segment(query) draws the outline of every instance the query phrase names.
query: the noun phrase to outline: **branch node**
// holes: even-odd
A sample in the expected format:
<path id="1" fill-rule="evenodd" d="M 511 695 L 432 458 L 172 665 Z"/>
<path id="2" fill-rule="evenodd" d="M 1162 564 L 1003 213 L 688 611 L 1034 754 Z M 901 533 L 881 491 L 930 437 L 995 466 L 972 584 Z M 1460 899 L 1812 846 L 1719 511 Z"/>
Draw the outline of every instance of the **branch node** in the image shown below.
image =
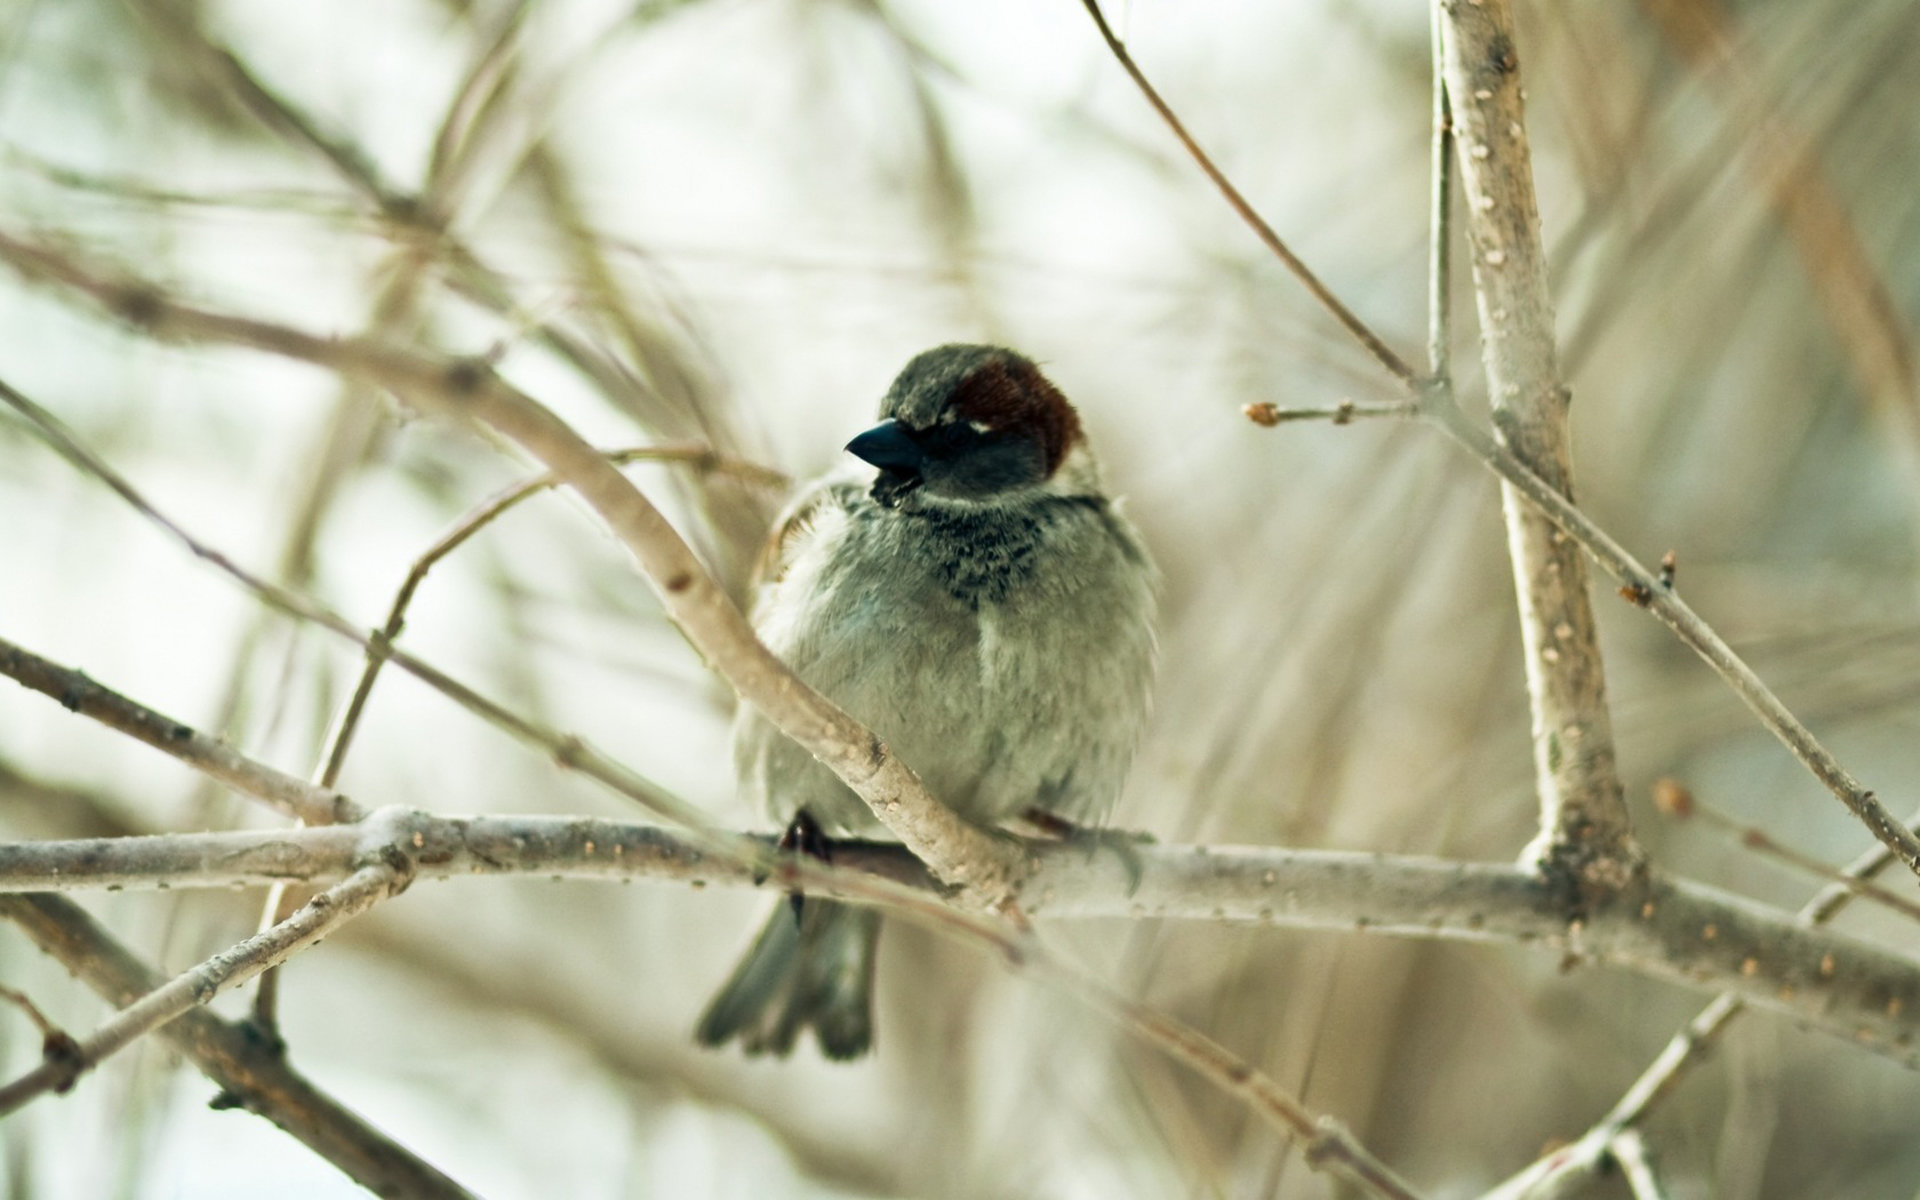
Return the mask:
<path id="1" fill-rule="evenodd" d="M 469 397 L 478 392 L 491 372 L 489 365 L 483 359 L 462 358 L 449 365 L 445 372 L 445 383 L 450 394 L 460 397 Z"/>

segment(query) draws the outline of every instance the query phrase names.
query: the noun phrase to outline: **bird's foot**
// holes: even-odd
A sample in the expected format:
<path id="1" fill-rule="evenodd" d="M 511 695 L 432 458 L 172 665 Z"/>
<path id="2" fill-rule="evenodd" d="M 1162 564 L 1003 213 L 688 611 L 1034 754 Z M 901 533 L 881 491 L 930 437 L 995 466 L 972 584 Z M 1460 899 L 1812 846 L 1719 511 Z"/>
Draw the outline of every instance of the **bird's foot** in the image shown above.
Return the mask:
<path id="1" fill-rule="evenodd" d="M 1139 851 L 1140 846 L 1156 842 L 1154 836 L 1145 832 L 1080 825 L 1045 809 L 1031 806 L 1020 815 L 1019 823 L 1038 837 L 1084 848 L 1090 861 L 1102 849 L 1112 852 L 1120 861 L 1129 878 L 1128 894 L 1132 895 L 1138 888 L 1144 869 L 1144 862 Z"/>
<path id="2" fill-rule="evenodd" d="M 796 811 L 778 843 L 780 853 L 791 855 L 805 855 L 828 865 L 832 860 L 832 843 L 818 823 L 804 807 Z M 803 891 L 797 888 L 787 894 L 796 922 L 801 918 L 805 899 Z"/>

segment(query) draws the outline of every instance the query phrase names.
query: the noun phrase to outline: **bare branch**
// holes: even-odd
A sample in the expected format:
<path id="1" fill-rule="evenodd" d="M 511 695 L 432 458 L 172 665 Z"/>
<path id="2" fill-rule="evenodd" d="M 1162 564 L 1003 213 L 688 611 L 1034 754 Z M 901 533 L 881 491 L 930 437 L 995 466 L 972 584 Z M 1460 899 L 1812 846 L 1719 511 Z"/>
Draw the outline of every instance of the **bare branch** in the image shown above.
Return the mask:
<path id="1" fill-rule="evenodd" d="M 1616 1138 L 1611 1147 L 1612 1156 L 1636 1200 L 1671 1200 L 1671 1194 L 1661 1181 L 1655 1169 L 1651 1154 L 1639 1132 L 1630 1130 Z"/>
<path id="2" fill-rule="evenodd" d="M 1842 887 L 1859 898 L 1873 902 L 1913 920 L 1920 921 L 1920 904 L 1859 876 L 1830 866 L 1824 861 L 1781 842 L 1759 827 L 1742 822 L 1700 801 L 1674 780 L 1664 778 L 1655 782 L 1654 792 L 1657 810 L 1677 820 L 1700 820 L 1719 831 L 1735 838 L 1745 847 L 1823 881 Z"/>
<path id="3" fill-rule="evenodd" d="M 1222 921 L 1463 941 L 1536 944 L 1559 952 L 1564 962 L 1608 965 L 1691 986 L 1733 991 L 1745 1001 L 1920 1063 L 1920 964 L 1717 889 L 1659 876 L 1571 925 L 1553 885 L 1523 866 L 1391 856 L 1242 847 L 1145 845 L 1126 853 L 1088 855 L 1083 846 L 1032 844 L 1030 872 L 1013 901 L 1034 919 L 1088 917 Z M 406 809 L 382 809 L 359 826 L 0 845 L 0 890 L 262 885 L 285 879 L 324 884 L 381 851 L 406 855 L 424 879 L 519 873 L 578 880 L 652 879 L 779 890 L 797 886 L 858 900 L 940 906 L 920 864 L 893 843 L 837 842 L 831 871 L 783 861 L 775 872 L 658 827 L 576 817 L 443 817 Z M 891 890 L 875 893 L 863 876 L 886 882 Z"/>
<path id="4" fill-rule="evenodd" d="M 1237 214 L 1284 265 L 1306 287 L 1310 294 L 1394 376 L 1410 386 L 1418 381 L 1418 374 L 1354 313 L 1346 307 L 1316 275 L 1293 252 L 1244 197 L 1193 138 L 1178 117 L 1145 76 L 1119 38 L 1109 26 L 1097 0 L 1082 0 L 1106 45 L 1150 105 Z"/>
<path id="5" fill-rule="evenodd" d="M 201 541 L 153 507 L 140 493 L 96 456 L 83 448 L 68 458 L 130 501 L 134 508 L 264 602 L 281 611 L 302 618 L 392 662 L 481 719 L 550 754 L 559 765 L 583 773 L 663 817 L 697 832 L 710 829 L 704 815 L 577 737 L 552 731 L 493 701 L 422 660 L 383 643 L 379 634 L 369 634 L 305 595 L 264 580 Z M 29 404 L 21 408 L 56 447 L 80 445 L 51 415 Z M 0 640 L 0 645 L 16 652 L 0 656 L 0 674 L 33 673 L 35 665 L 52 666 Z M 66 672 L 72 689 L 93 686 L 76 672 Z M 251 795 L 259 780 L 234 781 L 234 785 Z M 141 738 L 162 749 L 170 749 L 166 737 Z M 65 703 L 67 692 L 37 687 Z M 171 730 L 191 732 L 185 725 L 173 725 Z M 15 395 L 0 390 L 0 398 Z"/>
<path id="6" fill-rule="evenodd" d="M 1572 471 L 1567 424 L 1569 399 L 1556 363 L 1554 322 L 1525 130 L 1520 69 L 1508 0 L 1456 4 L 1436 0 L 1447 96 L 1458 131 L 1474 282 L 1495 425 L 1501 444 L 1559 494 L 1572 495 Z M 1617 771 L 1604 670 L 1589 592 L 1587 563 L 1579 548 L 1510 485 L 1502 489 L 1510 556 L 1513 562 L 1531 709 L 1536 777 L 1541 807 L 1540 831 L 1529 853 L 1540 863 L 1569 870 L 1582 887 L 1601 894 L 1624 885 L 1640 863 Z"/>
<path id="7" fill-rule="evenodd" d="M 1384 418 L 1405 419 L 1420 416 L 1418 403 L 1406 402 L 1393 404 L 1361 405 L 1345 398 L 1332 406 L 1319 407 L 1283 408 L 1269 402 L 1253 403 L 1242 406 L 1242 414 L 1255 424 L 1264 427 L 1273 427 L 1285 422 L 1311 420 L 1327 420 L 1336 425 L 1344 425 L 1363 418 Z"/>
<path id="8" fill-rule="evenodd" d="M 359 720 L 392 642 L 399 637 L 415 594 L 432 568 L 491 522 L 530 497 L 562 484 L 558 476 L 548 472 L 509 486 L 463 515 L 415 560 L 397 592 L 382 632 L 367 649 L 365 665 L 355 690 L 331 734 L 320 782 L 329 788 L 337 781 Z M 733 474 L 748 482 L 771 488 L 787 485 L 786 475 L 754 463 L 722 456 L 705 445 L 683 444 L 631 448 L 603 453 L 609 463 L 658 462 L 686 463 L 698 470 Z"/>
<path id="9" fill-rule="evenodd" d="M 81 1075 L 141 1037 L 156 1030 L 196 1006 L 208 1004 L 217 994 L 250 978 L 320 940 L 332 930 L 405 887 L 410 877 L 390 860 L 359 867 L 345 879 L 313 898 L 289 919 L 206 960 L 134 1001 L 87 1037 L 45 1057 L 40 1066 L 0 1089 L 0 1117 L 15 1111 L 30 1100 L 49 1091 L 66 1092 Z"/>
<path id="10" fill-rule="evenodd" d="M 1608 1113 L 1578 1140 L 1531 1164 L 1487 1195 L 1485 1200 L 1520 1200 L 1540 1196 L 1542 1188 L 1573 1187 L 1604 1169 L 1616 1140 L 1633 1130 L 1657 1102 L 1667 1097 L 1746 1006 L 1746 997 L 1723 991 L 1676 1035 Z M 1796 926 L 1810 929 L 1828 922 L 1858 894 L 1847 885 L 1835 884 L 1823 889 L 1794 916 Z M 1883 845 L 1875 845 L 1841 872 L 1851 882 L 1871 879 L 1892 864 L 1895 856 Z M 1920 812 L 1910 822 L 1920 825 Z"/>
<path id="11" fill-rule="evenodd" d="M 143 707 L 76 670 L 53 663 L 0 637 L 0 673 L 51 698 L 69 710 L 88 717 L 190 765 L 230 788 L 266 803 L 284 813 L 318 825 L 358 820 L 365 811 L 346 797 L 256 762 L 223 742 L 200 733 L 188 725 Z"/>
<path id="12" fill-rule="evenodd" d="M 1447 395 L 1432 392 L 1424 411 L 1450 436 L 1523 496 L 1621 583 L 1623 597 L 1652 613 L 1714 669 L 1757 717 L 1878 839 L 1915 873 L 1920 875 L 1920 838 L 1893 816 L 1871 791 L 1864 788 L 1708 624 L 1682 600 L 1676 589 L 1662 585 L 1659 573 L 1647 569 L 1575 505 L 1459 411 Z"/>
<path id="13" fill-rule="evenodd" d="M 159 1029 L 158 1036 L 182 1053 L 222 1089 L 215 1106 L 243 1108 L 269 1120 L 376 1195 L 411 1200 L 472 1200 L 471 1194 L 294 1072 L 279 1052 L 246 1030 L 199 1006 Z M 0 895 L 0 914 L 13 921 L 40 949 L 60 961 L 103 998 L 116 1005 L 160 988 L 166 979 L 126 949 L 81 908 L 60 895 Z"/>
<path id="14" fill-rule="evenodd" d="M 1543 514 L 1623 585 L 1623 591 L 1636 603 L 1647 608 L 1720 674 L 1770 731 L 1883 843 L 1920 876 L 1920 839 L 1894 819 L 1872 792 L 1862 787 L 1717 634 L 1670 589 L 1657 587 L 1658 579 L 1581 512 L 1563 493 L 1464 416 L 1454 403 L 1446 379 L 1414 379 L 1395 370 L 1394 374 L 1415 396 L 1425 414 Z M 1269 226 L 1223 178 L 1212 163 L 1199 153 L 1195 158 L 1243 220 L 1270 249 L 1277 239 Z M 1084 1 L 1113 46 L 1113 40 L 1092 0 Z M 1290 263 L 1293 256 L 1282 247 L 1275 253 Z M 1500 323 L 1505 326 L 1512 313 L 1499 312 Z M 1504 250 L 1487 248 L 1504 256 L 1493 268 L 1505 265 Z M 1165 108 L 1155 93 L 1156 107 Z"/>

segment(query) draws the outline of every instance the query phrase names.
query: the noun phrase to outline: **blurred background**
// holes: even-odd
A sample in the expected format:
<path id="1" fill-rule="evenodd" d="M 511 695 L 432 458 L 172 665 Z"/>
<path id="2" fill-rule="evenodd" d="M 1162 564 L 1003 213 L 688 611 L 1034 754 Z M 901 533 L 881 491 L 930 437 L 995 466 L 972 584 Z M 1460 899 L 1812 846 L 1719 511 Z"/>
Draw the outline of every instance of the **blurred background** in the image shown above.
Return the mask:
<path id="1" fill-rule="evenodd" d="M 1186 839 L 1510 859 L 1533 832 L 1526 703 L 1495 484 L 1432 430 L 1383 422 L 1255 428 L 1239 408 L 1393 400 L 1390 381 L 1253 241 L 1155 121 L 1072 0 L 330 1 L 322 6 L 177 0 L 0 0 L 0 224 L 211 306 L 298 326 L 480 355 L 607 447 L 695 441 L 799 477 L 830 467 L 910 354 L 946 340 L 1001 340 L 1037 358 L 1072 399 L 1165 574 L 1158 710 L 1115 824 Z M 1676 549 L 1685 594 L 1896 812 L 1920 802 L 1919 428 L 1910 326 L 1920 307 L 1920 7 L 1905 0 L 1522 0 L 1520 50 L 1573 412 L 1580 500 L 1645 561 Z M 420 885 L 296 960 L 284 978 L 283 1021 L 295 1066 L 464 1184 L 487 1196 L 1322 1196 L 1339 1193 L 1264 1125 L 1169 1062 L 973 950 L 896 926 L 882 945 L 878 1056 L 853 1067 L 697 1052 L 688 1032 L 768 903 L 730 892 L 496 880 Z M 1256 1061 L 1433 1196 L 1472 1195 L 1597 1118 L 1707 996 L 1526 951 L 1263 929 L 1110 921 L 1045 926 L 1061 952 Z M 173 517 L 238 560 L 374 626 L 413 559 L 467 508 L 530 471 L 508 451 L 313 369 L 255 353 L 162 345 L 0 271 L 0 376 L 57 413 Z M 1176 110 L 1295 249 L 1408 359 L 1424 341 L 1429 15 L 1412 0 L 1115 0 L 1109 15 Z M 0 420 L 0 634 L 304 775 L 359 669 L 350 646 L 265 611 L 56 457 L 12 415 Z M 403 644 L 516 708 L 582 735 L 736 827 L 757 822 L 731 795 L 730 701 L 585 509 L 554 494 L 522 505 L 445 562 L 422 587 Z M 1747 1017 L 1646 1127 L 1676 1197 L 1912 1197 L 1920 1183 L 1920 1079 L 1883 1059 L 1770 1018 Z M 1643 839 L 1663 868 L 1789 906 L 1817 886 L 1699 822 L 1675 827 L 1650 804 L 1657 778 L 1835 863 L 1868 839 L 1716 680 L 1650 618 L 1598 591 L 1622 767 Z M 22 1197 L 348 1196 L 358 1189 L 261 1119 L 206 1108 L 215 1087 L 150 1041 L 0 1126 L 1 1192 Z M 279 819 L 45 700 L 0 688 L 0 833 L 29 838 L 269 825 Z M 341 780 L 355 800 L 443 811 L 639 814 L 389 672 Z M 632 473 L 736 589 L 781 491 L 725 472 L 646 464 Z M 252 931 L 258 895 L 179 892 L 80 898 L 140 952 L 176 970 Z M 80 1033 L 108 1010 L 15 932 L 0 928 L 0 976 Z M 1470 402 L 1478 382 L 1470 291 L 1456 280 L 1457 362 Z M 0 1013 L 0 1064 L 10 1078 L 38 1058 L 38 1034 Z M 1913 928 L 1861 910 L 1845 926 L 1911 950 Z"/>

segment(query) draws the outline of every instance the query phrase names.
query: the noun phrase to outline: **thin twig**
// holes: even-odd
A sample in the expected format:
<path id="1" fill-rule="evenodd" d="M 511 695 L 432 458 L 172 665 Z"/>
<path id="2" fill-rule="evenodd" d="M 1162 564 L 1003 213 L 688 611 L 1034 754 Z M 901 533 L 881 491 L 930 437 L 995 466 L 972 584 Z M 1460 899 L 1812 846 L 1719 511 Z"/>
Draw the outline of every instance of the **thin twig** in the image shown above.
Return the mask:
<path id="1" fill-rule="evenodd" d="M 381 652 L 389 660 L 484 721 L 547 752 L 560 766 L 579 771 L 695 834 L 712 829 L 705 815 L 575 736 L 554 732 L 490 699 L 409 653 L 387 645 Z M 156 525 L 267 604 L 312 623 L 369 650 L 381 642 L 377 633 L 367 633 L 311 598 L 258 577 L 197 538 L 155 508 L 119 474 L 85 448 L 50 415 L 30 403 L 22 409 L 53 442 L 81 469 L 101 480 Z M 132 720 L 132 734 L 172 754 L 174 740 L 184 741 L 197 756 L 176 755 L 197 765 L 202 757 L 216 768 L 240 758 L 231 749 L 199 737 L 190 727 L 160 718 L 93 684 L 83 675 L 40 659 L 0 639 L 0 671 L 59 700 L 67 707 L 104 721 Z M 346 802 L 306 783 L 276 774 L 274 778 L 221 778 L 235 787 L 303 819 L 338 820 Z M 18 396 L 0 383 L 0 399 Z"/>
<path id="2" fill-rule="evenodd" d="M 0 986 L 0 1000 L 4 1000 L 22 1011 L 41 1034 L 44 1042 L 50 1043 L 63 1038 L 71 1039 L 45 1015 L 26 993 L 9 987 Z"/>
<path id="3" fill-rule="evenodd" d="M 1423 412 L 1460 445 L 1514 488 L 1623 585 L 1623 593 L 1649 610 L 1720 674 L 1767 728 L 1898 858 L 1920 876 L 1920 840 L 1891 816 L 1874 794 L 1860 785 L 1716 633 L 1671 590 L 1658 587 L 1658 576 L 1648 571 L 1567 499 L 1462 414 L 1452 399 L 1450 384 L 1445 379 L 1421 380 L 1393 372 L 1421 403 Z M 1257 214 L 1188 137 L 1181 140 L 1202 170 L 1219 185 L 1236 213 L 1270 249 L 1276 240 L 1267 222 Z M 1093 0 L 1084 0 L 1111 47 L 1121 55 Z M 1157 110 L 1165 110 L 1164 101 L 1147 89 Z M 1285 262 L 1293 259 L 1283 246 L 1276 252 Z"/>
<path id="4" fill-rule="evenodd" d="M 1406 402 L 1391 404 L 1357 404 L 1350 400 L 1344 399 L 1332 406 L 1283 408 L 1268 402 L 1251 403 L 1243 406 L 1241 413 L 1256 425 L 1271 427 L 1290 421 L 1327 420 L 1336 425 L 1345 425 L 1362 418 L 1387 418 L 1404 419 L 1420 416 L 1418 403 Z"/>
<path id="5" fill-rule="evenodd" d="M 333 725 L 317 779 L 319 787 L 331 789 L 336 785 L 364 709 L 392 643 L 404 629 L 406 613 L 420 585 L 433 567 L 489 523 L 528 498 L 558 485 L 559 480 L 548 472 L 510 486 L 461 517 L 413 563 L 392 604 L 386 624 L 367 646 L 362 673 L 348 702 Z M 705 445 L 685 444 L 630 448 L 607 453 L 608 461 L 621 464 L 645 461 L 686 463 L 702 471 L 726 472 L 763 486 L 778 487 L 788 483 L 785 475 L 760 465 L 721 456 Z M 253 1000 L 253 1022 L 270 1037 L 277 1025 L 278 970 L 262 973 Z M 291 910 L 292 896 L 284 883 L 274 884 L 263 906 L 262 927 L 283 921 Z"/>
<path id="6" fill-rule="evenodd" d="M 1316 301 L 1333 316 L 1394 376 L 1410 386 L 1419 380 L 1418 373 L 1384 343 L 1377 334 L 1341 302 L 1293 252 L 1244 197 L 1204 151 L 1134 61 L 1123 42 L 1108 25 L 1097 0 L 1082 0 L 1106 45 L 1150 105 L 1239 216 L 1309 291 Z"/>
<path id="7" fill-rule="evenodd" d="M 1670 1200 L 1670 1193 L 1661 1181 L 1655 1168 L 1651 1154 L 1638 1131 L 1629 1130 L 1614 1139 L 1610 1149 L 1613 1160 L 1617 1163 L 1635 1200 Z"/>
<path id="8" fill-rule="evenodd" d="M 1920 904 L 1858 876 L 1833 867 L 1822 860 L 1782 843 L 1757 826 L 1741 821 L 1701 801 L 1676 781 L 1663 779 L 1656 782 L 1654 790 L 1656 810 L 1676 820 L 1685 821 L 1697 819 L 1736 839 L 1745 847 L 1823 881 L 1843 887 L 1862 899 L 1876 903 L 1910 919 L 1920 921 Z"/>
<path id="9" fill-rule="evenodd" d="M 204 1007 L 193 1008 L 159 1030 L 157 1036 L 183 1054 L 223 1090 L 213 1103 L 220 1108 L 243 1108 L 271 1121 L 374 1194 L 399 1200 L 473 1200 L 470 1193 L 293 1071 L 276 1048 L 264 1044 L 246 1027 L 225 1021 Z M 113 1004 L 157 990 L 166 978 L 131 953 L 76 904 L 59 895 L 0 895 L 0 915 L 14 922 L 35 944 L 75 973 L 88 987 Z"/>
<path id="10" fill-rule="evenodd" d="M 1870 833 L 1920 876 L 1920 839 L 1889 812 L 1873 793 L 1861 786 L 1704 619 L 1683 602 L 1677 590 L 1662 586 L 1658 573 L 1645 567 L 1567 498 L 1555 490 L 1457 408 L 1449 396 L 1435 390 L 1425 408 L 1426 415 L 1461 446 L 1519 492 L 1622 584 L 1621 595 L 1654 615 L 1711 666 L 1766 727 L 1863 823 Z"/>
<path id="11" fill-rule="evenodd" d="M 209 1003 L 214 996 L 317 942 L 328 933 L 404 887 L 409 877 L 387 861 L 361 867 L 346 879 L 316 896 L 285 922 L 222 951 L 129 1004 L 89 1036 L 74 1043 L 64 1052 L 46 1056 L 38 1067 L 0 1089 L 0 1117 L 13 1112 L 37 1096 L 70 1088 L 78 1077 L 118 1051 L 198 1005 Z"/>
<path id="12" fill-rule="evenodd" d="M 456 520 L 411 566 L 392 603 L 386 623 L 367 652 L 361 676 L 329 739 L 321 779 L 322 786 L 332 786 L 338 777 L 362 713 L 389 647 L 403 630 L 407 612 L 416 593 L 432 568 L 491 522 L 535 494 L 561 485 L 561 480 L 550 471 L 506 487 Z M 789 481 L 783 473 L 746 461 L 719 455 L 706 445 L 686 444 L 628 448 L 604 453 L 609 463 L 660 462 L 684 463 L 698 470 L 731 474 L 756 485 L 771 488 L 785 487 Z"/>
<path id="13" fill-rule="evenodd" d="M 1429 378 L 1451 381 L 1451 281 L 1452 207 L 1454 139 L 1451 106 L 1445 74 L 1439 5 L 1431 8 L 1432 132 L 1428 312 L 1429 316 L 1428 351 Z"/>

